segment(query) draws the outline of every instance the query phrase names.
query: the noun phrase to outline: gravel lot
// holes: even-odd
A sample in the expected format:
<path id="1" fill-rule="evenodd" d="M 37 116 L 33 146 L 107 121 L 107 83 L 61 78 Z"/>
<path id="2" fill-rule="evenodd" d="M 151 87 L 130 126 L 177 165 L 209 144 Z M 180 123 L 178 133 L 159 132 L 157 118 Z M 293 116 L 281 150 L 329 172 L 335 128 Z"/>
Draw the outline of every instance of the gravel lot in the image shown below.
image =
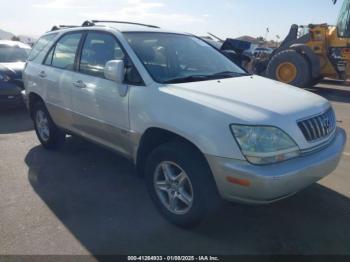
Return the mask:
<path id="1" fill-rule="evenodd" d="M 330 176 L 293 197 L 269 206 L 248 206 L 226 203 L 217 215 L 192 231 L 181 230 L 169 224 L 157 213 L 148 196 L 143 181 L 136 174 L 131 164 L 117 155 L 77 138 L 69 138 L 64 148 L 58 152 L 48 152 L 41 147 L 35 135 L 31 121 L 24 110 L 0 111 L 0 254 L 170 254 L 350 254 L 350 142 L 348 142 L 343 158 L 337 170 Z M 333 82 L 324 82 L 319 88 L 311 90 L 326 97 L 332 101 L 341 126 L 350 134 L 350 87 L 340 86 Z"/>

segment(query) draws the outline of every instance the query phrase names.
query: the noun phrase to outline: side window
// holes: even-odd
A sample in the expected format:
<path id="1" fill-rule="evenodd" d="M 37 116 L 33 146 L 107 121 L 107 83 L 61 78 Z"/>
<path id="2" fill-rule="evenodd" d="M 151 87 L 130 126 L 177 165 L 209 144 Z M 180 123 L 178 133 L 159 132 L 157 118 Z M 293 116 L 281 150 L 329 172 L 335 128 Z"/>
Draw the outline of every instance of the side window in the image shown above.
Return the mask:
<path id="1" fill-rule="evenodd" d="M 137 69 L 136 68 L 129 59 L 125 59 L 126 69 L 124 82 L 127 84 L 134 85 L 144 85 L 144 83 Z"/>
<path id="2" fill-rule="evenodd" d="M 56 45 L 51 51 L 48 56 L 46 62 L 45 60 L 45 64 L 51 64 L 54 68 L 55 67 L 63 69 L 72 70 L 74 69 L 74 65 L 76 53 L 78 48 L 82 33 L 69 33 L 71 34 L 64 35 L 56 44 Z M 49 62 L 50 58 L 51 59 L 51 63 Z"/>
<path id="3" fill-rule="evenodd" d="M 116 40 L 112 35 L 104 33 L 88 33 L 82 51 L 79 69 L 80 72 L 90 75 L 104 78 L 104 68 L 106 63 L 111 60 L 124 60 L 124 53 L 120 46 Z"/>
<path id="4" fill-rule="evenodd" d="M 40 38 L 36 43 L 30 53 L 28 57 L 29 62 L 30 61 L 33 61 L 43 50 L 48 44 L 52 42 L 57 35 L 57 33 L 52 34 L 46 35 Z"/>

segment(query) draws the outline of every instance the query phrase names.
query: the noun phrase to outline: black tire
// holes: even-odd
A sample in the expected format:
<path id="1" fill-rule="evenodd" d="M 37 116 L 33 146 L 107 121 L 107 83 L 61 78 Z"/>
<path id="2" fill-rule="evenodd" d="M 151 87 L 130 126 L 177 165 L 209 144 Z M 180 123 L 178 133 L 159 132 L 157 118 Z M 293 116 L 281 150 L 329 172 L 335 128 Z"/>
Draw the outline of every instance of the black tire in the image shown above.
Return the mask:
<path id="1" fill-rule="evenodd" d="M 320 77 L 314 78 L 311 79 L 309 86 L 312 87 L 316 86 L 318 84 L 325 78 L 321 76 Z"/>
<path id="2" fill-rule="evenodd" d="M 273 56 L 270 61 L 267 68 L 266 73 L 266 77 L 273 79 L 278 80 L 277 73 L 278 66 L 286 62 L 291 63 L 296 67 L 297 71 L 296 76 L 294 80 L 288 83 L 288 84 L 296 86 L 301 88 L 305 88 L 309 85 L 312 78 L 311 75 L 311 69 L 308 61 L 300 54 L 294 50 L 286 50 L 281 52 L 280 52 Z"/>
<path id="3" fill-rule="evenodd" d="M 66 134 L 55 125 L 44 103 L 42 102 L 38 102 L 34 105 L 33 112 L 33 117 L 35 130 L 38 138 L 43 147 L 49 150 L 56 150 L 60 148 L 64 143 Z M 48 133 L 47 137 L 44 138 L 42 134 L 40 133 L 39 129 L 38 114 L 42 114 L 46 117 L 47 121 Z"/>
<path id="4" fill-rule="evenodd" d="M 170 142 L 155 149 L 147 159 L 145 171 L 147 187 L 152 200 L 162 215 L 169 221 L 178 227 L 189 228 L 196 226 L 206 218 L 208 214 L 212 213 L 220 206 L 221 200 L 218 193 L 215 182 L 210 169 L 204 157 L 192 146 L 182 142 Z M 183 214 L 175 214 L 168 209 L 161 201 L 156 189 L 154 181 L 156 174 L 157 167 L 165 161 L 169 161 L 177 165 L 183 169 L 187 175 L 192 185 L 193 193 L 192 204 L 189 210 Z"/>

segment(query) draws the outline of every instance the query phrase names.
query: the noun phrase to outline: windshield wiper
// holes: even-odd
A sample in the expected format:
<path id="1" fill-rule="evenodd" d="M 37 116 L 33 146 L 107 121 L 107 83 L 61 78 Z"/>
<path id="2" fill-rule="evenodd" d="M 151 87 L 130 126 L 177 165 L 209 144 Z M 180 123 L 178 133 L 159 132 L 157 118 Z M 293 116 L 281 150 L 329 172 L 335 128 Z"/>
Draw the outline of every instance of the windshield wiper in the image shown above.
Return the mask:
<path id="1" fill-rule="evenodd" d="M 183 83 L 188 82 L 203 81 L 211 78 L 211 76 L 207 75 L 191 75 L 191 76 L 176 78 L 164 81 L 163 83 Z"/>
<path id="2" fill-rule="evenodd" d="M 176 78 L 164 81 L 164 83 L 181 83 L 190 82 L 210 80 L 215 79 L 222 78 L 238 77 L 243 76 L 247 76 L 250 74 L 244 73 L 235 72 L 229 71 L 225 71 L 217 73 L 210 75 L 193 75 L 185 77 Z"/>
<path id="3" fill-rule="evenodd" d="M 247 76 L 250 74 L 237 72 L 229 71 L 222 71 L 224 72 L 219 72 L 212 75 L 210 76 L 215 77 L 234 77 Z"/>

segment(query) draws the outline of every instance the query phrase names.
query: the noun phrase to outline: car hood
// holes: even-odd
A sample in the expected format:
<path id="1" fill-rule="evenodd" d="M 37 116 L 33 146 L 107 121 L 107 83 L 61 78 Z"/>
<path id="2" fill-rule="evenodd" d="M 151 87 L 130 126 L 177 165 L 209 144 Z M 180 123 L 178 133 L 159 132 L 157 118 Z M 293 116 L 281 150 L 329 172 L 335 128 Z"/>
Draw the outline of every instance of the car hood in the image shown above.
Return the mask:
<path id="1" fill-rule="evenodd" d="M 14 62 L 12 63 L 0 63 L 0 72 L 7 74 L 12 78 L 15 79 L 21 79 L 23 70 L 24 70 L 25 64 L 25 62 Z"/>
<path id="2" fill-rule="evenodd" d="M 292 120 L 294 121 L 323 112 L 329 108 L 330 104 L 326 99 L 307 91 L 269 79 L 257 76 L 245 76 L 241 77 L 219 80 L 185 83 L 168 85 L 162 88 L 163 92 L 194 102 L 196 105 L 209 108 L 222 113 L 229 117 L 232 123 L 249 124 L 255 125 L 259 124 L 274 125 L 278 126 L 283 122 Z"/>

